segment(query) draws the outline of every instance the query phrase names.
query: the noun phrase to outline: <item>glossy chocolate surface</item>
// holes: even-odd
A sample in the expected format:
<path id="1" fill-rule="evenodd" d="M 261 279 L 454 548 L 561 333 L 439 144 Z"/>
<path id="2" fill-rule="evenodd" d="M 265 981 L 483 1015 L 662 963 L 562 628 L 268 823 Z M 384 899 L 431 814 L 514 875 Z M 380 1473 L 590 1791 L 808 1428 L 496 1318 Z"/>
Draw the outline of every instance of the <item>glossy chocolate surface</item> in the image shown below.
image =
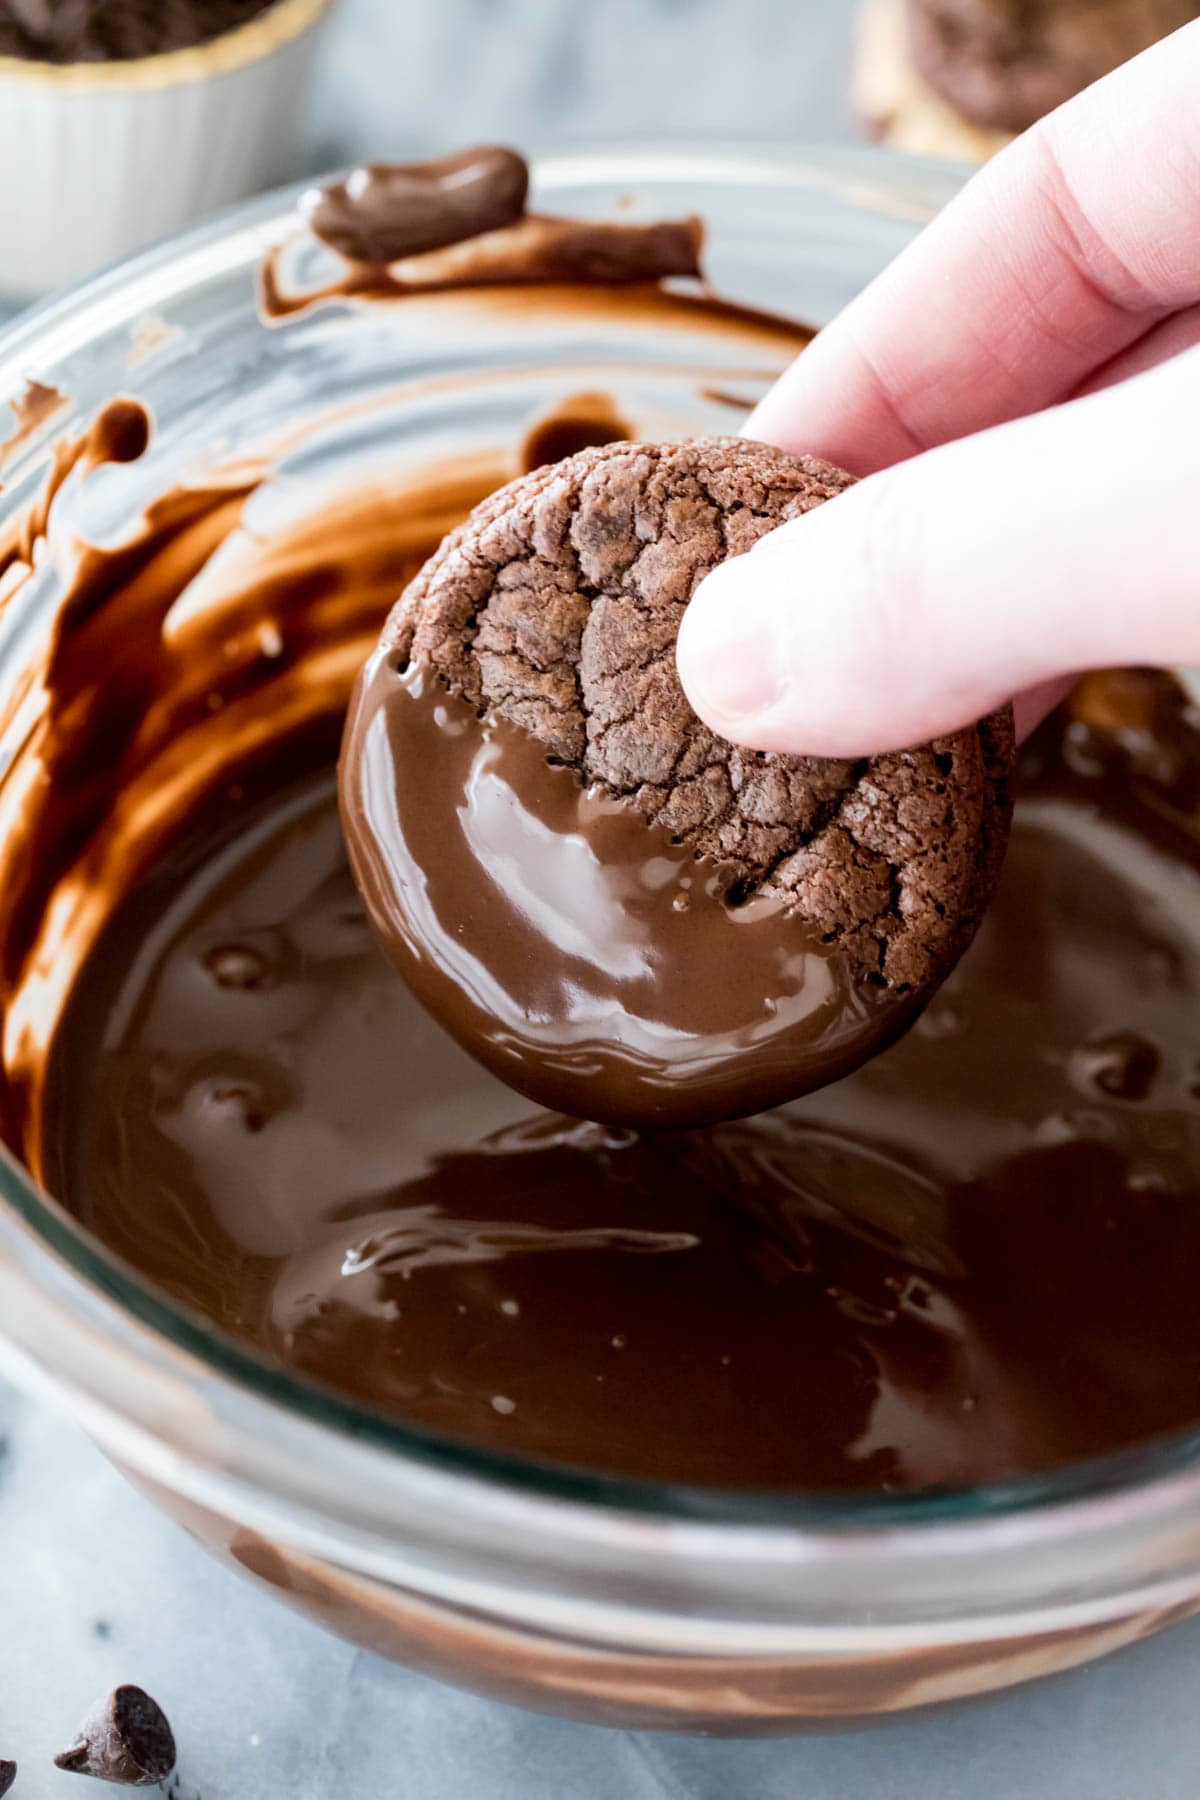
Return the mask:
<path id="1" fill-rule="evenodd" d="M 240 821 L 189 838 L 121 912 L 85 971 L 59 1035 L 46 1142 L 58 1187 L 86 1224 L 153 1280 L 275 1357 L 406 1419 L 479 1442 L 623 1473 L 708 1483 L 827 1488 L 892 1488 L 981 1481 L 1125 1445 L 1200 1417 L 1200 1314 L 1193 1301 L 1200 1232 L 1200 1077 L 1194 1023 L 1200 996 L 1200 730 L 1165 677 L 1096 679 L 1027 751 L 1016 833 L 1000 896 L 967 959 L 905 1041 L 841 1084 L 769 1115 L 703 1132 L 642 1136 L 535 1113 L 460 1052 L 384 968 L 346 870 L 330 781 L 317 776 Z"/>
<path id="2" fill-rule="evenodd" d="M 443 158 L 410 165 L 371 164 L 355 170 L 345 180 L 312 190 L 302 206 L 312 232 L 348 260 L 380 265 L 463 241 L 517 221 L 524 215 L 529 176 L 523 157 L 503 147 L 479 146 Z"/>
<path id="3" fill-rule="evenodd" d="M 375 652 L 359 685 L 342 754 L 341 810 L 355 875 L 377 934 L 410 988 L 449 1032 L 504 1080 L 539 1103 L 578 1117 L 644 1128 L 693 1126 L 754 1113 L 827 1083 L 900 1034 L 916 1007 L 853 972 L 846 958 L 791 915 L 784 900 L 757 895 L 738 905 L 727 903 L 728 877 L 621 801 L 581 787 L 573 770 L 551 766 L 540 742 L 498 715 L 479 722 L 473 709 L 419 664 L 399 675 L 387 650 Z"/>

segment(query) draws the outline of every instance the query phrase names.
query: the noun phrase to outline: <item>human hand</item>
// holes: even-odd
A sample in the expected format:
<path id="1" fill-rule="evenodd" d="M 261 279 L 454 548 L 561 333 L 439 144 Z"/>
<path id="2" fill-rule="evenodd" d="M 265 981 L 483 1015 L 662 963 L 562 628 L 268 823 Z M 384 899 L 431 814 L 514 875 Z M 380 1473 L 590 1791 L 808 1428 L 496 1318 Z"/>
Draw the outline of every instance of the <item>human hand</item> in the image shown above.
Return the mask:
<path id="1" fill-rule="evenodd" d="M 747 433 L 795 451 L 821 455 L 869 479 L 716 570 L 697 590 L 679 634 L 679 672 L 694 709 L 723 736 L 761 749 L 856 757 L 925 740 L 976 719 L 1015 694 L 1019 727 L 1032 725 L 1078 670 L 1119 663 L 1200 663 L 1200 27 L 1187 26 L 1048 117 L 990 163 L 917 241 L 813 342 L 754 412 Z"/>

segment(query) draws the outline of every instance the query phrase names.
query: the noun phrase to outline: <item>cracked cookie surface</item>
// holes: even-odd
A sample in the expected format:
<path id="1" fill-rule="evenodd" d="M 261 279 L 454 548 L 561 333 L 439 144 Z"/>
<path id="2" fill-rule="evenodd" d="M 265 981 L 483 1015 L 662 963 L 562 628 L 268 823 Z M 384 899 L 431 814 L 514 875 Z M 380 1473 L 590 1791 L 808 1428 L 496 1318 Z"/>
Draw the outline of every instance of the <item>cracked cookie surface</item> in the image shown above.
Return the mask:
<path id="1" fill-rule="evenodd" d="M 400 598 L 382 638 L 400 661 L 421 660 L 481 712 L 496 712 L 528 731 L 586 784 L 618 796 L 722 871 L 730 899 L 761 893 L 777 897 L 825 943 L 840 947 L 856 971 L 903 993 L 932 990 L 964 952 L 993 893 L 1008 834 L 1013 736 L 1010 710 L 915 749 L 853 762 L 747 751 L 717 736 L 691 711 L 675 670 L 675 640 L 684 609 L 698 583 L 716 564 L 750 549 L 765 533 L 841 493 L 854 478 L 818 459 L 797 458 L 744 439 L 700 438 L 676 444 L 605 444 L 528 475 L 491 495 L 444 543 Z"/>

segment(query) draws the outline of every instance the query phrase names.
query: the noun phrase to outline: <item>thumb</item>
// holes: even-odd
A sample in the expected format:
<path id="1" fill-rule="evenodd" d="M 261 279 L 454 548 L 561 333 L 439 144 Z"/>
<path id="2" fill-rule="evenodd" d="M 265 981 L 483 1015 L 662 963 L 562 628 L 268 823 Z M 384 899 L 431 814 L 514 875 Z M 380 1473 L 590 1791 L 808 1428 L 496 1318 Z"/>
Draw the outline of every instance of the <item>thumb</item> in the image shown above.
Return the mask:
<path id="1" fill-rule="evenodd" d="M 764 538 L 752 551 L 717 568 L 699 587 L 682 620 L 677 650 L 680 676 L 695 711 L 721 735 L 756 749 L 855 757 L 914 744 L 970 723 L 1013 696 L 1086 668 L 1133 662 L 1168 665 L 1200 661 L 1200 436 L 1193 427 L 1200 395 L 1200 351 L 1191 351 L 1118 387 L 945 446 L 876 475 Z"/>

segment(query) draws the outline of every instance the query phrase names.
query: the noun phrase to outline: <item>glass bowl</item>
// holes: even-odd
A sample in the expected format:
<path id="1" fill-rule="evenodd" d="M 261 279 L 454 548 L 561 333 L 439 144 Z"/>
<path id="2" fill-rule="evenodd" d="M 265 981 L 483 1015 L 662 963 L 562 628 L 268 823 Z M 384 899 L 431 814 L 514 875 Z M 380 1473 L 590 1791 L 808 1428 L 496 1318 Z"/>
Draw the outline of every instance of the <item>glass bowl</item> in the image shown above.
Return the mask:
<path id="1" fill-rule="evenodd" d="M 790 1730 L 964 1698 L 1064 1668 L 1136 1639 L 1200 1607 L 1200 1433 L 994 1487 L 873 1497 L 741 1492 L 644 1484 L 507 1458 L 402 1426 L 274 1366 L 153 1291 L 91 1241 L 7 1153 L 0 1160 L 0 1334 L 7 1368 L 65 1401 L 112 1459 L 217 1552 L 332 1629 L 415 1667 L 533 1706 L 605 1722 L 747 1733 Z M 0 719 L 10 715 L 0 734 L 0 834 L 37 695 L 35 672 L 62 594 L 53 540 L 71 530 L 114 541 L 171 481 L 265 447 L 278 473 L 262 503 L 292 506 L 365 468 L 417 466 L 434 451 L 513 444 L 532 417 L 568 392 L 604 387 L 641 434 L 736 428 L 788 350 L 769 326 L 724 332 L 670 301 L 651 316 L 610 292 L 568 306 L 550 290 L 510 305 L 503 294 L 316 309 L 269 328 L 258 319 L 254 279 L 262 254 L 293 231 L 294 191 L 256 202 L 102 277 L 22 322 L 0 342 L 0 397 L 15 398 L 31 376 L 70 396 L 47 430 L 67 435 L 117 391 L 143 398 L 156 423 L 149 455 L 66 486 L 35 575 L 0 599 Z M 714 285 L 732 299 L 822 321 L 848 299 L 956 189 L 955 170 L 868 151 L 694 153 L 637 147 L 547 159 L 535 171 L 539 206 L 591 216 L 704 215 Z M 0 539 L 36 489 L 45 446 L 29 440 L 10 451 L 0 495 Z"/>

